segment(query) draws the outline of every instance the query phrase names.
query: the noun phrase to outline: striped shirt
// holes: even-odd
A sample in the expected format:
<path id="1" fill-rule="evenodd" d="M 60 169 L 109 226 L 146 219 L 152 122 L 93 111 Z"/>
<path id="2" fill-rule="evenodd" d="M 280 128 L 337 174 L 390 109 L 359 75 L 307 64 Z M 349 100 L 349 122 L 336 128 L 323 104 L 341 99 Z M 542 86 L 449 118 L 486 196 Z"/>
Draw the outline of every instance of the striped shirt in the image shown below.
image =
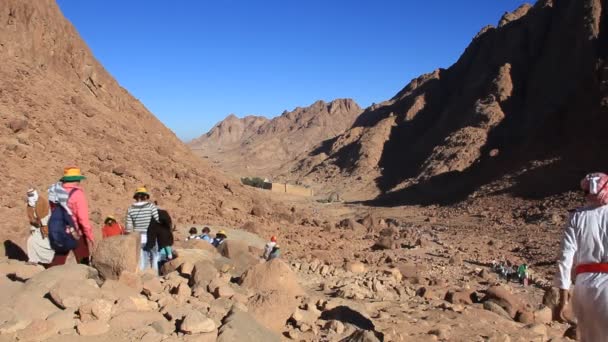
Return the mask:
<path id="1" fill-rule="evenodd" d="M 131 205 L 127 211 L 126 224 L 126 231 L 131 232 L 146 233 L 150 224 L 152 219 L 159 222 L 159 216 L 157 207 L 153 204 L 149 202 L 138 202 Z"/>

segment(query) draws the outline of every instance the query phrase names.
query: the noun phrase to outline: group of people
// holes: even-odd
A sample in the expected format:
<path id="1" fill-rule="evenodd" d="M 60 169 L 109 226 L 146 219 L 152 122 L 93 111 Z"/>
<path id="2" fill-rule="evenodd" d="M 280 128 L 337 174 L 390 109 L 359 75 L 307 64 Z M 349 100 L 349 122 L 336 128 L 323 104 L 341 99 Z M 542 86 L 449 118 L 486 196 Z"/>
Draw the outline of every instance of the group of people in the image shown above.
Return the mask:
<path id="1" fill-rule="evenodd" d="M 65 263 L 70 252 L 74 253 L 77 263 L 89 264 L 91 252 L 95 246 L 95 239 L 89 219 L 88 202 L 80 182 L 86 178 L 77 167 L 66 167 L 60 181 L 50 186 L 48 190 L 48 198 L 33 188 L 27 190 L 27 214 L 30 225 L 30 235 L 27 242 L 27 251 L 29 262 L 49 267 Z M 139 264 L 140 271 L 151 268 L 157 272 L 162 264 L 176 257 L 173 247 L 174 241 L 173 232 L 175 228 L 168 212 L 158 207 L 158 202 L 150 202 L 150 195 L 145 187 L 139 187 L 133 195 L 134 202 L 127 210 L 124 228 L 113 215 L 108 215 L 101 230 L 103 238 L 126 234 L 136 234 L 142 243 Z M 212 239 L 210 227 L 204 227 L 200 236 L 193 226 L 189 231 L 190 235 L 187 239 L 201 239 L 218 248 L 229 236 L 222 229 Z M 262 257 L 267 261 L 279 256 L 280 250 L 274 235 L 266 246 Z"/>
<path id="2" fill-rule="evenodd" d="M 225 231 L 221 230 L 216 234 L 215 238 L 211 238 L 211 231 L 209 227 L 204 227 L 200 236 L 196 227 L 191 227 L 189 231 L 189 235 L 186 239 L 186 241 L 195 240 L 202 240 L 207 242 L 213 245 L 213 246 L 218 247 L 227 239 L 227 235 Z M 264 251 L 261 258 L 268 261 L 280 257 L 280 248 L 277 242 L 276 236 L 271 236 L 270 241 L 265 244 Z"/>
<path id="3" fill-rule="evenodd" d="M 503 278 L 508 282 L 515 279 L 523 286 L 528 286 L 529 282 L 529 269 L 528 265 L 524 263 L 519 265 L 515 264 L 511 264 L 508 260 L 502 263 L 498 263 L 495 261 L 492 262 L 492 266 L 493 270 L 499 274 Z"/>
<path id="4" fill-rule="evenodd" d="M 211 238 L 211 231 L 209 227 L 204 227 L 200 236 L 196 227 L 191 227 L 189 231 L 189 235 L 186 239 L 186 241 L 193 240 L 202 240 L 207 242 L 211 244 L 216 247 L 217 247 L 223 243 L 226 238 L 227 240 L 227 235 L 225 231 L 221 230 L 216 234 L 215 238 Z"/>

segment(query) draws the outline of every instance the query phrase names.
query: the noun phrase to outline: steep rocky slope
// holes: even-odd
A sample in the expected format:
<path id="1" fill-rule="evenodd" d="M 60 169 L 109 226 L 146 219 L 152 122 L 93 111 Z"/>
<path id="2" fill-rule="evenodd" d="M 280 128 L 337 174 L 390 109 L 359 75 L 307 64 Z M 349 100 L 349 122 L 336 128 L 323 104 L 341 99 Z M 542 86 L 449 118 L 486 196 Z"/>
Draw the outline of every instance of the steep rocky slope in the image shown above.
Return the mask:
<path id="1" fill-rule="evenodd" d="M 84 184 L 87 191 L 94 223 L 99 224 L 103 215 L 114 214 L 122 218 L 136 186 L 147 185 L 161 205 L 170 209 L 178 223 L 195 222 L 239 222 L 257 195 L 223 177 L 190 151 L 173 133 L 164 126 L 137 100 L 118 84 L 98 62 L 71 24 L 66 20 L 53 0 L 26 1 L 22 0 L 0 1 L 0 152 L 2 163 L 0 174 L 3 180 L 3 189 L 0 193 L 1 238 L 18 240 L 28 233 L 25 211 L 25 192 L 30 185 L 43 191 L 61 176 L 64 165 L 80 166 L 87 178 Z"/>
<path id="2" fill-rule="evenodd" d="M 462 200 L 480 188 L 496 194 L 507 194 L 529 198 L 541 198 L 574 189 L 585 172 L 606 168 L 608 164 L 604 151 L 608 137 L 603 133 L 608 124 L 608 67 L 606 60 L 608 49 L 607 2 L 598 0 L 562 1 L 541 0 L 533 6 L 525 5 L 513 12 L 505 14 L 497 27 L 489 26 L 482 29 L 456 63 L 447 69 L 440 69 L 415 79 L 389 101 L 367 108 L 350 130 L 334 139 L 325 141 L 291 170 L 288 176 L 325 188 L 341 188 L 350 193 L 352 198 L 368 199 L 378 195 L 392 204 L 452 202 Z"/>
<path id="3" fill-rule="evenodd" d="M 312 147 L 320 141 L 332 138 L 341 133 L 353 124 L 357 117 L 361 112 L 361 108 L 351 99 L 339 99 L 328 103 L 318 101 L 308 107 L 297 108 L 290 112 L 285 112 L 280 116 L 271 120 L 256 116 L 248 116 L 241 119 L 231 115 L 215 126 L 206 134 L 190 142 L 189 146 L 199 154 L 208 157 L 219 165 L 223 169 L 230 173 L 242 176 L 271 176 L 290 166 L 292 162 L 302 157 L 311 151 Z"/>

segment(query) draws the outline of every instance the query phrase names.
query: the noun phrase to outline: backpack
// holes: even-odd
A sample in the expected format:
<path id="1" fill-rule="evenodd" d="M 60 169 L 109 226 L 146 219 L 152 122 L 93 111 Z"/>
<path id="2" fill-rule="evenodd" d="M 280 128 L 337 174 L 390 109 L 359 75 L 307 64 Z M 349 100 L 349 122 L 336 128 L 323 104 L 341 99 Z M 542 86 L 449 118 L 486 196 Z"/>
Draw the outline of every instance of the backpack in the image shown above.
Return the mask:
<path id="1" fill-rule="evenodd" d="M 66 253 L 76 248 L 78 241 L 75 237 L 75 225 L 71 216 L 61 204 L 57 204 L 52 212 L 48 222 L 48 235 L 50 243 L 52 249 L 59 253 Z M 72 189 L 68 196 L 68 201 L 73 192 L 78 189 Z"/>

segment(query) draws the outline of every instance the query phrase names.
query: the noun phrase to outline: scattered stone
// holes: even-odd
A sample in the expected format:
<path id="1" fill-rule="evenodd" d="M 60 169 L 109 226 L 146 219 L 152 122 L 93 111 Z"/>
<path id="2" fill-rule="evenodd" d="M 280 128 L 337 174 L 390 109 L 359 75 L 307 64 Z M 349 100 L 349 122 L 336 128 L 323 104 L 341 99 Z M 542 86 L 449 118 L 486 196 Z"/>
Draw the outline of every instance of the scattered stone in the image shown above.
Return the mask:
<path id="1" fill-rule="evenodd" d="M 372 331 L 368 330 L 357 330 L 347 337 L 341 340 L 340 342 L 380 342 L 380 340 Z"/>
<path id="2" fill-rule="evenodd" d="M 152 322 L 151 326 L 154 330 L 160 334 L 165 335 L 169 335 L 175 332 L 175 325 L 168 321 L 164 320 L 160 321 Z"/>
<path id="3" fill-rule="evenodd" d="M 149 279 L 145 279 L 142 284 L 142 290 L 144 294 L 148 296 L 148 297 L 153 295 L 162 293 L 163 292 L 163 288 L 159 278 L 157 277 L 150 277 Z"/>
<path id="4" fill-rule="evenodd" d="M 259 324 L 252 316 L 247 313 L 236 310 L 232 310 L 224 320 L 222 325 L 219 329 L 219 332 L 217 342 L 230 342 L 253 341 L 276 342 L 280 342 L 280 337 L 276 334 Z"/>
<path id="5" fill-rule="evenodd" d="M 46 320 L 54 324 L 57 331 L 69 330 L 75 328 L 76 324 L 75 314 L 70 310 L 62 310 L 50 315 Z"/>
<path id="6" fill-rule="evenodd" d="M 492 299 L 495 303 L 499 305 L 508 313 L 511 318 L 515 317 L 516 313 L 524 308 L 524 304 L 504 286 L 491 286 L 487 291 L 485 300 Z"/>
<path id="7" fill-rule="evenodd" d="M 50 321 L 43 320 L 37 319 L 39 320 L 35 320 L 24 329 L 20 330 L 17 334 L 17 339 L 20 341 L 38 341 L 45 340 L 56 334 L 57 330 L 54 324 Z"/>
<path id="8" fill-rule="evenodd" d="M 181 266 L 180 269 L 180 273 L 184 276 L 188 278 L 192 275 L 194 269 L 194 265 L 192 263 L 188 262 L 184 262 Z"/>
<path id="9" fill-rule="evenodd" d="M 110 330 L 110 326 L 107 322 L 96 320 L 97 321 L 83 322 L 79 323 L 76 328 L 79 335 L 84 336 L 92 336 L 104 334 Z"/>
<path id="10" fill-rule="evenodd" d="M 101 293 L 99 289 L 88 282 L 84 282 L 75 284 L 72 280 L 60 280 L 49 292 L 50 296 L 57 305 L 64 309 L 69 308 L 76 309 L 80 306 L 101 296 Z"/>
<path id="11" fill-rule="evenodd" d="M 553 315 L 553 314 L 552 310 L 548 307 L 544 307 L 534 312 L 534 323 L 541 324 L 548 324 L 552 321 Z"/>
<path id="12" fill-rule="evenodd" d="M 94 320 L 108 321 L 111 317 L 112 313 L 112 303 L 106 300 L 102 299 L 96 299 L 92 301 L 87 303 L 80 306 L 78 310 L 81 322 L 86 322 Z"/>
<path id="13" fill-rule="evenodd" d="M 360 262 L 355 261 L 353 262 L 347 262 L 345 265 L 345 270 L 354 273 L 365 273 L 366 271 L 366 265 Z"/>
<path id="14" fill-rule="evenodd" d="M 7 125 L 10 130 L 14 133 L 18 133 L 24 130 L 28 127 L 28 121 L 24 119 L 13 119 Z"/>
<path id="15" fill-rule="evenodd" d="M 510 320 L 512 318 L 509 314 L 503 307 L 499 305 L 495 302 L 491 300 L 490 300 L 483 302 L 483 308 L 486 310 L 493 312 Z"/>
<path id="16" fill-rule="evenodd" d="M 140 277 L 140 276 L 133 272 L 125 271 L 123 271 L 120 275 L 118 281 L 120 283 L 128 287 L 133 288 L 136 292 L 140 293 L 142 291 L 143 287 L 142 281 Z"/>
<path id="17" fill-rule="evenodd" d="M 193 311 L 186 315 L 180 327 L 181 331 L 187 334 L 209 333 L 216 330 L 216 325 L 214 321 L 210 319 L 199 311 Z"/>
<path id="18" fill-rule="evenodd" d="M 325 328 L 334 332 L 335 333 L 340 335 L 340 334 L 344 333 L 345 328 L 343 323 L 337 320 L 331 320 L 326 323 Z"/>

